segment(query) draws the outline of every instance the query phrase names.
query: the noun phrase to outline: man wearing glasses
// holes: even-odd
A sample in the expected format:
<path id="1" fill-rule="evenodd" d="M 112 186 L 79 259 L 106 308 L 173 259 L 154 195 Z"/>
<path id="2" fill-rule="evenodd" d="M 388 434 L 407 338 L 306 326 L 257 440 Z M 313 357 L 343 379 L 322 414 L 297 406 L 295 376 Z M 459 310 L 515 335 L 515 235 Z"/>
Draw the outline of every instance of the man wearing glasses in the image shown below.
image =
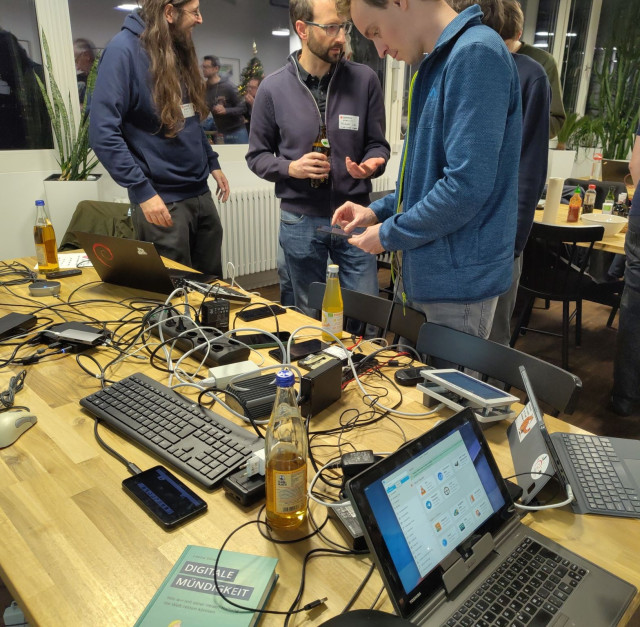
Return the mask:
<path id="1" fill-rule="evenodd" d="M 251 170 L 262 178 L 275 182 L 276 195 L 281 199 L 280 243 L 284 252 L 286 267 L 278 267 L 282 285 L 288 270 L 292 285 L 295 305 L 308 314 L 312 313 L 308 306 L 308 287 L 311 282 L 325 280 L 328 255 L 340 268 L 340 280 L 343 287 L 372 294 L 378 294 L 376 257 L 350 245 L 341 237 L 316 231 L 318 226 L 329 226 L 333 210 L 348 200 L 368 205 L 371 188 L 370 178 L 382 174 L 391 151 L 385 137 L 385 120 L 382 88 L 376 75 L 369 67 L 345 60 L 344 51 L 351 24 L 338 17 L 334 0 L 290 0 L 290 20 L 301 41 L 302 49 L 292 54 L 285 66 L 264 79 L 257 92 L 252 114 L 247 162 Z M 310 150 L 322 127 L 326 127 L 326 137 L 330 146 L 330 157 Z M 316 187 L 310 184 L 326 178 L 327 182 Z M 288 304 L 286 295 L 281 293 L 281 302 Z"/>
<path id="2" fill-rule="evenodd" d="M 110 42 L 101 58 L 95 89 L 91 100 L 90 143 L 99 159 L 116 182 L 127 189 L 132 204 L 134 225 L 138 239 L 154 242 L 160 254 L 208 274 L 222 275 L 221 251 L 222 225 L 207 181 L 210 173 L 217 184 L 217 198 L 224 203 L 229 196 L 229 185 L 199 123 L 208 114 L 203 84 L 191 35 L 193 28 L 202 22 L 198 0 L 144 0 L 142 8 L 127 15 L 123 28 Z"/>

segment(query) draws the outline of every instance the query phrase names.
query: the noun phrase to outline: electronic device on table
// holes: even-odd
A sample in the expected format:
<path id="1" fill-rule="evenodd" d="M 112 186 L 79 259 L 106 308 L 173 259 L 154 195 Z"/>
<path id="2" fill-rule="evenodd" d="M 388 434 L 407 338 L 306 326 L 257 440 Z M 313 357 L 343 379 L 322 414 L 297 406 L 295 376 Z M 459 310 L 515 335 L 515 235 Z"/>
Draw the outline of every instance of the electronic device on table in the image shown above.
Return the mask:
<path id="1" fill-rule="evenodd" d="M 196 279 L 189 279 L 187 285 L 192 288 L 208 297 L 212 297 L 218 299 L 224 299 L 233 303 L 251 303 L 251 296 L 233 288 L 218 283 L 208 284 Z"/>
<path id="2" fill-rule="evenodd" d="M 281 315 L 286 313 L 286 309 L 278 305 L 272 304 L 266 305 L 252 307 L 248 307 L 237 313 L 237 317 L 246 322 L 265 318 L 276 315 Z"/>
<path id="3" fill-rule="evenodd" d="M 264 447 L 264 440 L 220 415 L 185 398 L 171 389 L 141 373 L 137 373 L 80 400 L 81 406 L 111 427 L 121 432 L 154 454 L 181 471 L 206 488 L 212 488 L 226 476 L 241 467 L 252 452 Z"/>
<path id="4" fill-rule="evenodd" d="M 417 625 L 523 625 L 534 626 L 555 625 L 600 627 L 617 625 L 637 592 L 635 587 L 522 523 L 484 435 L 471 409 L 467 408 L 436 426 L 348 481 L 346 490 L 369 548 L 397 614 Z"/>
<path id="5" fill-rule="evenodd" d="M 307 356 L 320 351 L 328 346 L 328 345 L 317 338 L 290 344 L 290 361 L 293 362 L 301 359 Z M 284 363 L 279 347 L 269 351 L 270 356 L 281 363 Z"/>
<path id="6" fill-rule="evenodd" d="M 506 419 L 515 416 L 515 412 L 509 407 L 512 403 L 519 402 L 519 398 L 456 369 L 422 369 L 421 374 L 425 379 L 424 383 L 418 385 L 417 389 L 424 393 L 424 405 L 429 406 L 436 404 L 431 399 L 442 403 L 458 412 L 466 407 L 472 408 L 478 421 L 483 423 Z"/>
<path id="7" fill-rule="evenodd" d="M 563 488 L 569 483 L 575 497 L 571 504 L 573 511 L 581 514 L 592 513 L 614 516 L 640 518 L 640 440 L 571 433 L 548 433 L 543 415 L 524 367 L 520 365 L 520 370 L 529 402 L 508 429 L 507 433 L 517 481 L 523 490 L 522 501 L 528 504 L 553 476 L 557 477 Z"/>
<path id="8" fill-rule="evenodd" d="M 231 338 L 255 349 L 277 347 L 278 345 L 274 338 L 265 333 L 247 332 L 243 333 L 238 330 L 230 335 Z M 285 346 L 291 336 L 289 331 L 281 331 L 279 332 L 273 332 L 272 335 L 275 335 Z"/>

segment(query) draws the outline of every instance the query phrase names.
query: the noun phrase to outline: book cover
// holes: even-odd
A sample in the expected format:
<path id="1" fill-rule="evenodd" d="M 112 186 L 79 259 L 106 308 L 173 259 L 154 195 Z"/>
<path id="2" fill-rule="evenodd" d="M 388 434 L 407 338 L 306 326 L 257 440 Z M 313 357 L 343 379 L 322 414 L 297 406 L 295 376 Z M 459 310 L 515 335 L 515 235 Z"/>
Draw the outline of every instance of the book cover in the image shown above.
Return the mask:
<path id="1" fill-rule="evenodd" d="M 209 627 L 214 624 L 229 627 L 252 627 L 258 622 L 261 613 L 241 610 L 227 603 L 220 597 L 214 582 L 214 570 L 218 549 L 188 545 L 133 627 Z M 224 550 L 218 565 L 217 583 L 224 596 L 235 602 L 248 607 L 259 608 L 263 607 L 278 577 L 275 569 L 278 559 L 274 558 L 234 552 Z"/>

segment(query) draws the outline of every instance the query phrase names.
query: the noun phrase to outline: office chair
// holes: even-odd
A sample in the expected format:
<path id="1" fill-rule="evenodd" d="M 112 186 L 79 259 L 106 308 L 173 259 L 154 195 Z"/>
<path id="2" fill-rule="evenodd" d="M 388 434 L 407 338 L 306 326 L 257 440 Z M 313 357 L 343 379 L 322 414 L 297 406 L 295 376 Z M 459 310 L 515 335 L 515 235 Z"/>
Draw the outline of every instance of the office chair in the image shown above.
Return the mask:
<path id="1" fill-rule="evenodd" d="M 394 334 L 396 343 L 400 336 L 404 338 L 411 344 L 415 346 L 421 326 L 426 320 L 425 315 L 421 312 L 404 305 L 380 297 L 342 288 L 344 322 L 349 318 L 374 326 L 380 334 L 386 330 Z M 318 311 L 317 320 L 320 316 L 325 288 L 325 283 L 314 282 L 310 284 L 309 295 L 309 306 Z"/>
<path id="2" fill-rule="evenodd" d="M 81 248 L 80 244 L 74 235 L 76 231 L 88 232 L 97 234 L 134 239 L 135 235 L 132 219 L 128 214 L 130 207 L 129 203 L 109 202 L 85 200 L 79 202 L 76 208 L 65 233 L 59 245 L 58 251 L 71 250 Z"/>
<path id="3" fill-rule="evenodd" d="M 427 363 L 432 359 L 445 360 L 460 368 L 467 368 L 478 372 L 485 378 L 495 379 L 505 384 L 507 390 L 512 387 L 523 390 L 523 384 L 519 369 L 520 364 L 525 367 L 538 399 L 551 409 L 550 414 L 555 415 L 562 413 L 573 414 L 582 385 L 581 381 L 576 375 L 535 357 L 498 343 L 443 326 L 427 322 L 420 329 L 416 350 L 427 357 Z"/>
<path id="4" fill-rule="evenodd" d="M 571 320 L 575 317 L 576 346 L 580 346 L 581 336 L 581 321 L 583 290 L 593 280 L 585 273 L 594 244 L 603 238 L 604 228 L 599 226 L 576 227 L 552 225 L 534 222 L 523 255 L 523 269 L 520 279 L 519 292 L 524 298 L 522 310 L 510 341 L 511 347 L 515 345 L 520 334 L 528 330 L 555 336 L 562 337 L 562 368 L 568 371 L 569 361 L 569 328 Z M 528 323 L 536 297 L 549 301 L 560 301 L 563 305 L 562 330 L 561 334 L 529 328 Z M 575 310 L 570 314 L 570 305 L 575 301 Z"/>

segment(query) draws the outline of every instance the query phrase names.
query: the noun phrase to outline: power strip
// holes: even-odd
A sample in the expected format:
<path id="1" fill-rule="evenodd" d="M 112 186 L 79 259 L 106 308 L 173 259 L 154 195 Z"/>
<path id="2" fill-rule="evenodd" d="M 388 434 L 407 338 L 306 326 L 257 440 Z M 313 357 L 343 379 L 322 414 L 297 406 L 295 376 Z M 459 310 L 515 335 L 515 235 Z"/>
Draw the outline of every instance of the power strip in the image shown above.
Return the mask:
<path id="1" fill-rule="evenodd" d="M 162 336 L 164 340 L 175 340 L 171 345 L 184 353 L 190 351 L 196 346 L 204 344 L 190 355 L 195 361 L 202 361 L 209 366 L 216 366 L 245 361 L 249 358 L 250 352 L 249 348 L 229 338 L 222 338 L 214 331 L 201 327 L 191 319 L 183 315 L 176 319 L 178 312 L 173 309 L 166 312 L 155 314 L 149 318 L 152 334 L 158 337 Z M 160 325 L 156 324 L 162 316 L 163 321 Z M 209 344 L 209 349 L 205 344 L 207 340 Z"/>

